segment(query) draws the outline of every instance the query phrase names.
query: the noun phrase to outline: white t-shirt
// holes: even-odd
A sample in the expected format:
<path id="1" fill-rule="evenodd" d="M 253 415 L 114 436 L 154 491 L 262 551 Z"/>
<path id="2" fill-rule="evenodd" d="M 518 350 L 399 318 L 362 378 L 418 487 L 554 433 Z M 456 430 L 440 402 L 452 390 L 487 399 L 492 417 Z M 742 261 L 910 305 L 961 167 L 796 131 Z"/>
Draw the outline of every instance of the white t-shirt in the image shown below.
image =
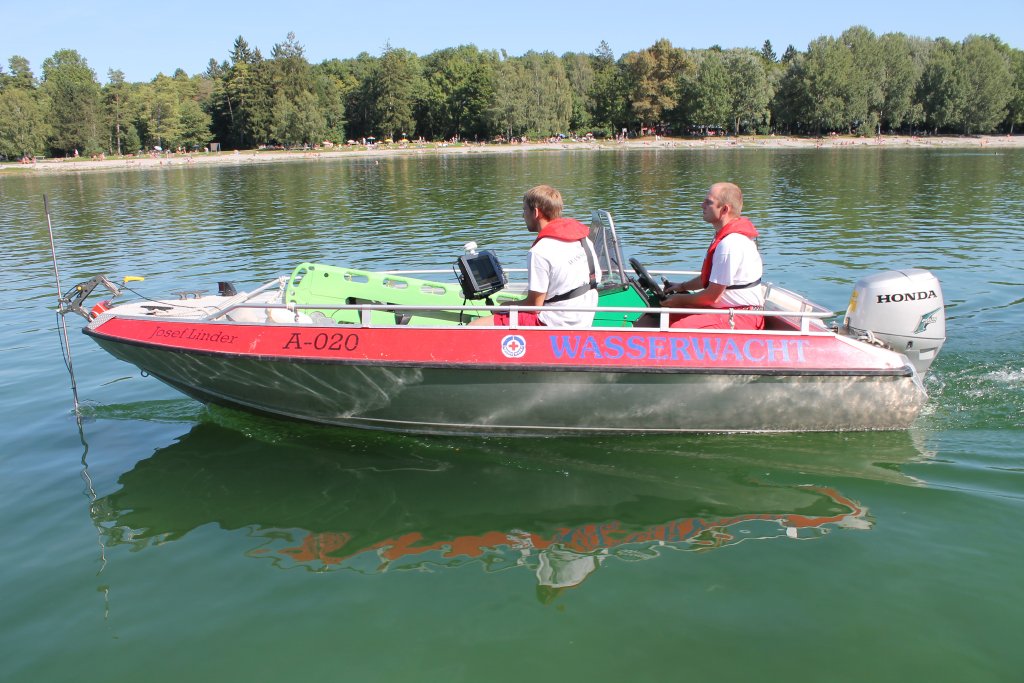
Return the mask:
<path id="1" fill-rule="evenodd" d="M 529 291 L 544 292 L 548 298 L 568 292 L 590 281 L 590 270 L 586 254 L 578 241 L 570 242 L 545 237 L 529 250 L 527 260 Z M 573 327 L 584 327 L 592 325 L 594 313 L 563 311 L 557 309 L 576 307 L 597 307 L 598 293 L 593 288 L 584 294 L 570 299 L 545 305 L 545 309 L 539 315 L 541 322 L 548 326 Z M 594 259 L 595 278 L 600 283 L 601 273 L 592 244 L 588 238 L 587 245 Z"/>
<path id="2" fill-rule="evenodd" d="M 718 245 L 712 258 L 712 267 L 709 279 L 713 283 L 725 285 L 748 284 L 761 278 L 763 274 L 763 264 L 755 242 L 746 236 L 734 233 L 726 236 Z M 749 306 L 764 306 L 763 291 L 759 285 L 746 288 L 726 290 L 718 301 L 715 307 L 722 308 Z"/>

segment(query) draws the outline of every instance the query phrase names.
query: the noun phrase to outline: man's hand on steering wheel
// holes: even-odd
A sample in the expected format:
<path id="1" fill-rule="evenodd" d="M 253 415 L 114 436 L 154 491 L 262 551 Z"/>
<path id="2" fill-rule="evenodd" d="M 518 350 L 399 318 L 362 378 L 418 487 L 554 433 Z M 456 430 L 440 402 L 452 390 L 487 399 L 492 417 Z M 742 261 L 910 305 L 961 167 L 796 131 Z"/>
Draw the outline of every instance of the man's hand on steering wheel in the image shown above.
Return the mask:
<path id="1" fill-rule="evenodd" d="M 655 295 L 659 301 L 665 300 L 667 296 L 661 285 L 652 277 L 644 265 L 639 262 L 636 258 L 630 258 L 629 263 L 637 275 L 639 284 L 646 289 Z"/>

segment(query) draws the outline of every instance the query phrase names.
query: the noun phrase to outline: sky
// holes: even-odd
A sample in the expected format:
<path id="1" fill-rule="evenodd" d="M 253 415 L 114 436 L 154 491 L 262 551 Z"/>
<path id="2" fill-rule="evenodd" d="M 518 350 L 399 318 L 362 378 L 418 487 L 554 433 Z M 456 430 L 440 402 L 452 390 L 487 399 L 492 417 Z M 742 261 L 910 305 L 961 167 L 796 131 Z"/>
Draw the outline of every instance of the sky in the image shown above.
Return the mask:
<path id="1" fill-rule="evenodd" d="M 269 57 L 273 46 L 294 32 L 311 64 L 332 58 L 352 58 L 363 52 L 379 56 L 387 44 L 423 56 L 442 48 L 473 44 L 482 49 L 503 49 L 516 57 L 528 51 L 592 52 L 605 40 L 616 56 L 648 47 L 662 37 L 681 48 L 750 47 L 760 49 L 767 38 L 779 57 L 790 44 L 802 51 L 819 35 L 837 36 L 851 26 L 863 25 L 879 35 L 893 31 L 926 38 L 946 37 L 957 42 L 971 34 L 994 34 L 1015 49 L 1024 49 L 1024 0 L 857 0 L 696 2 L 692 0 L 638 3 L 608 1 L 524 0 L 494 5 L 476 0 L 384 0 L 378 4 L 346 0 L 297 0 L 293 4 L 279 0 L 180 0 L 164 3 L 99 0 L 49 0 L 37 3 L 23 0 L 0 0 L 0 62 L 6 71 L 11 56 L 26 57 L 35 76 L 41 78 L 43 61 L 60 49 L 76 49 L 104 84 L 110 69 L 121 70 L 129 81 L 150 81 L 159 73 L 170 75 L 180 68 L 190 75 L 205 71 L 210 59 L 227 60 L 237 35 Z"/>

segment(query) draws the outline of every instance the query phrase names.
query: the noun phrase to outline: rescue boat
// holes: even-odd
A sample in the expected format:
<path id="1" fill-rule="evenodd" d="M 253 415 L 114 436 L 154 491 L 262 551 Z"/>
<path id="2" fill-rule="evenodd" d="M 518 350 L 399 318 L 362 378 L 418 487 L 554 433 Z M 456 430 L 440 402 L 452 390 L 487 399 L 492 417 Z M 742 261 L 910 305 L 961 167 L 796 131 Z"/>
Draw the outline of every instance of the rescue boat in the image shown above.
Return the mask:
<path id="1" fill-rule="evenodd" d="M 693 311 L 659 307 L 661 286 L 641 263 L 632 258 L 626 268 L 611 214 L 595 210 L 590 231 L 603 272 L 592 326 L 585 328 L 519 327 L 518 313 L 538 309 L 516 305 L 525 287 L 510 281 L 496 256 L 469 243 L 446 280 L 430 272 L 379 272 L 307 262 L 253 290 L 242 293 L 223 281 L 218 294 L 113 302 L 126 289 L 102 275 L 75 286 L 63 297 L 61 312 L 77 312 L 88 320 L 83 332 L 111 354 L 197 400 L 280 417 L 348 427 L 415 433 L 494 435 L 575 435 L 637 433 L 897 430 L 909 428 L 927 399 L 923 378 L 945 340 L 944 306 L 939 280 L 929 271 L 911 268 L 872 274 L 857 281 L 843 318 L 798 294 L 764 282 L 764 311 L 722 310 L 722 316 L 764 315 L 765 330 L 702 330 L 669 327 L 669 315 Z M 467 326 L 467 322 L 500 310 L 511 313 L 508 327 Z M 98 285 L 109 289 L 113 297 L 88 309 L 84 301 Z M 634 326 L 645 312 L 658 316 L 655 328 Z"/>

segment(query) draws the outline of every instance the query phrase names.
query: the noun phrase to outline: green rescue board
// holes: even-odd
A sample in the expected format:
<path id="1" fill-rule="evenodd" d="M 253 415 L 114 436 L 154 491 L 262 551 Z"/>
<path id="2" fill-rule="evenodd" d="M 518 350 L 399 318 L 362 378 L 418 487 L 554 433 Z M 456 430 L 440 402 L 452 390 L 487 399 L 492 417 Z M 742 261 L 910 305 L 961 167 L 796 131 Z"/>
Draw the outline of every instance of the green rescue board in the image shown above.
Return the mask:
<path id="1" fill-rule="evenodd" d="M 339 323 L 358 324 L 360 312 L 356 310 L 338 310 L 336 306 L 371 304 L 439 307 L 438 311 L 371 311 L 371 323 L 375 325 L 407 324 L 414 326 L 460 325 L 490 313 L 486 310 L 454 310 L 461 306 L 486 306 L 486 302 L 466 300 L 458 283 L 445 283 L 349 268 L 303 262 L 294 269 L 287 283 L 285 301 L 292 304 L 307 306 L 323 305 L 324 309 L 303 309 L 308 315 L 318 313 Z M 643 307 L 649 304 L 636 288 L 629 285 L 613 284 L 599 287 L 599 307 Z M 641 314 L 599 311 L 595 317 L 594 326 L 611 327 L 628 327 Z M 522 299 L 521 294 L 502 291 L 491 297 L 495 306 Z"/>

